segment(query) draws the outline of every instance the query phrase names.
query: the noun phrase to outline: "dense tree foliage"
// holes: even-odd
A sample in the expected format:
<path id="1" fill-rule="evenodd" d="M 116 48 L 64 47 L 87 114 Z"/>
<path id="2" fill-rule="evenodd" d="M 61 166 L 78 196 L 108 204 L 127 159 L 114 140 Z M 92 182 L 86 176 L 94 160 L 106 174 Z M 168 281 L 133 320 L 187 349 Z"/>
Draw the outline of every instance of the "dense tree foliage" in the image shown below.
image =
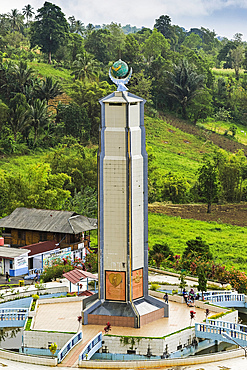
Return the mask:
<path id="1" fill-rule="evenodd" d="M 48 63 L 51 63 L 51 57 L 52 53 L 56 51 L 61 43 L 64 43 L 68 32 L 68 24 L 66 20 L 64 15 L 59 7 L 54 4 L 47 2 L 45 2 L 42 8 L 38 9 L 38 13 L 36 17 L 34 22 L 31 27 L 31 44 L 33 47 L 37 45 L 41 46 L 43 52 L 48 53 Z"/>
<path id="2" fill-rule="evenodd" d="M 184 119 L 184 124 L 200 125 L 207 120 L 216 120 L 214 131 L 217 131 L 217 122 L 229 123 L 225 134 L 228 139 L 236 140 L 239 123 L 247 126 L 247 78 L 243 71 L 247 66 L 247 47 L 240 33 L 236 33 L 231 40 L 218 38 L 214 31 L 204 28 L 192 28 L 188 31 L 178 25 L 174 25 L 169 15 L 162 15 L 154 20 L 154 27 L 138 29 L 134 26 L 113 23 L 100 25 L 87 24 L 71 15 L 67 20 L 60 7 L 52 3 L 46 1 L 41 8 L 35 11 L 29 3 L 22 10 L 12 9 L 7 14 L 0 14 L 0 150 L 3 155 L 24 154 L 34 150 L 53 149 L 53 153 L 45 162 L 50 166 L 49 175 L 66 175 L 63 188 L 66 192 L 60 203 L 52 201 L 54 206 L 66 209 L 75 208 L 88 214 L 95 214 L 96 166 L 95 156 L 100 118 L 100 99 L 115 90 L 108 77 L 108 71 L 113 62 L 120 58 L 128 63 L 134 72 L 128 86 L 131 92 L 146 99 L 145 113 L 153 118 L 165 114 L 172 114 Z M 197 201 L 208 203 L 209 212 L 212 202 L 238 202 L 247 199 L 247 167 L 245 155 L 241 152 L 229 154 L 221 151 L 202 162 L 194 182 L 172 171 L 162 171 L 153 161 L 155 154 L 149 149 L 149 202 L 155 201 L 179 203 Z M 52 73 L 44 69 L 47 63 L 51 63 Z M 233 73 L 223 74 L 224 68 L 231 68 Z M 204 130 L 202 136 L 209 137 L 209 133 Z M 2 205 L 8 195 L 4 191 Z M 60 77 L 60 72 L 67 73 L 67 77 Z M 39 73 L 38 66 L 46 71 Z M 5 173 L 3 181 L 9 181 Z M 93 200 L 84 203 L 83 198 Z M 37 204 L 47 206 L 39 200 Z M 7 212 L 3 205 L 2 213 Z"/>

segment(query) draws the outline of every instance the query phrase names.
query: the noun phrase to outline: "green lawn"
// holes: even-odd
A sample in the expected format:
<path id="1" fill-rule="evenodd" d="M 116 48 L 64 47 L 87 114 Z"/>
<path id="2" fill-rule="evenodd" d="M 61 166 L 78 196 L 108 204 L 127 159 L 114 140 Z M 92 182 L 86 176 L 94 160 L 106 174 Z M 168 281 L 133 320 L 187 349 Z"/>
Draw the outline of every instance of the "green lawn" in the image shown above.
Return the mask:
<path id="1" fill-rule="evenodd" d="M 193 239 L 197 236 L 199 236 L 210 245 L 210 249 L 213 254 L 215 262 L 223 264 L 228 268 L 234 266 L 238 269 L 247 272 L 247 229 L 243 227 L 234 226 L 226 224 L 222 224 L 215 222 L 208 222 L 186 219 L 182 219 L 178 217 L 172 217 L 160 214 L 149 213 L 149 246 L 151 247 L 156 243 L 161 243 L 166 242 L 172 250 L 174 254 L 182 254 L 186 246 L 186 241 Z"/>
<path id="2" fill-rule="evenodd" d="M 186 247 L 186 242 L 191 239 L 195 239 L 196 236 L 201 236 L 203 240 L 209 244 L 211 252 L 213 253 L 214 261 L 223 265 L 229 270 L 232 266 L 247 273 L 247 229 L 243 227 L 234 226 L 226 224 L 220 224 L 216 222 L 206 222 L 186 219 L 182 219 L 178 217 L 172 217 L 160 214 L 149 213 L 149 248 L 152 248 L 153 245 L 157 243 L 167 243 L 173 252 L 174 255 L 178 254 L 181 255 Z M 91 234 L 91 246 L 97 246 L 97 231 L 93 231 Z"/>

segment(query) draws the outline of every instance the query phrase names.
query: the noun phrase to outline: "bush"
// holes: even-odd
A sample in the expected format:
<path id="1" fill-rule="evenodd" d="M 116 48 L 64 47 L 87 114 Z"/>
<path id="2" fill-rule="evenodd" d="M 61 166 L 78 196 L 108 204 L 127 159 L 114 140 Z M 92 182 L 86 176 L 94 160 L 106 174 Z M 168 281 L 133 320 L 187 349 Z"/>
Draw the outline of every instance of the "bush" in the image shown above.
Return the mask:
<path id="1" fill-rule="evenodd" d="M 35 294 L 33 295 L 32 296 L 32 297 L 35 302 L 38 298 L 39 300 L 39 295 Z"/>
<path id="2" fill-rule="evenodd" d="M 186 242 L 187 246 L 183 253 L 183 257 L 182 255 L 183 260 L 192 259 L 194 259 L 200 256 L 203 260 L 208 261 L 213 259 L 213 256 L 209 249 L 209 245 L 205 242 L 203 241 L 201 237 L 196 237 L 196 239 L 192 240 L 190 240 Z"/>
<path id="3" fill-rule="evenodd" d="M 157 291 L 158 288 L 160 288 L 160 285 L 155 283 L 151 282 L 151 285 L 150 290 Z"/>

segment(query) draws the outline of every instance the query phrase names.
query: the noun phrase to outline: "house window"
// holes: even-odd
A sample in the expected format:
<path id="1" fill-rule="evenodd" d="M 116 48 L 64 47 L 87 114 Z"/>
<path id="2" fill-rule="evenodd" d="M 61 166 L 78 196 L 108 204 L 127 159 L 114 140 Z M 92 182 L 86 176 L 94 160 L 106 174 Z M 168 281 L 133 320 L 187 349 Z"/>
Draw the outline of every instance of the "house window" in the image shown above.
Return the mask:
<path id="1" fill-rule="evenodd" d="M 40 241 L 47 241 L 47 233 L 43 232 L 41 232 L 40 231 L 39 236 Z"/>
<path id="2" fill-rule="evenodd" d="M 11 260 L 9 260 L 9 268 L 12 269 L 13 267 L 13 261 Z"/>

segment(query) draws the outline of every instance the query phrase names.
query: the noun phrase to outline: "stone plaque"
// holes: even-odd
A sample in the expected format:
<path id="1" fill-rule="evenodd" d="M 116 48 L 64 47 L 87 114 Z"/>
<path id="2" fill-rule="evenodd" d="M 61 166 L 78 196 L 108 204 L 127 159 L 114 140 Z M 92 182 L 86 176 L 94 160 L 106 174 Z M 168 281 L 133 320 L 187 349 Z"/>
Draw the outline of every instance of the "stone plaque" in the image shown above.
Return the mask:
<path id="1" fill-rule="evenodd" d="M 143 296 L 143 270 L 142 268 L 134 271 L 132 271 L 132 283 L 133 295 L 133 299 L 135 299 L 139 298 Z"/>
<path id="2" fill-rule="evenodd" d="M 126 299 L 126 287 L 125 276 L 125 272 L 111 271 L 105 271 L 106 277 L 105 275 L 106 287 L 106 298 L 107 300 L 120 301 L 125 301 Z"/>

